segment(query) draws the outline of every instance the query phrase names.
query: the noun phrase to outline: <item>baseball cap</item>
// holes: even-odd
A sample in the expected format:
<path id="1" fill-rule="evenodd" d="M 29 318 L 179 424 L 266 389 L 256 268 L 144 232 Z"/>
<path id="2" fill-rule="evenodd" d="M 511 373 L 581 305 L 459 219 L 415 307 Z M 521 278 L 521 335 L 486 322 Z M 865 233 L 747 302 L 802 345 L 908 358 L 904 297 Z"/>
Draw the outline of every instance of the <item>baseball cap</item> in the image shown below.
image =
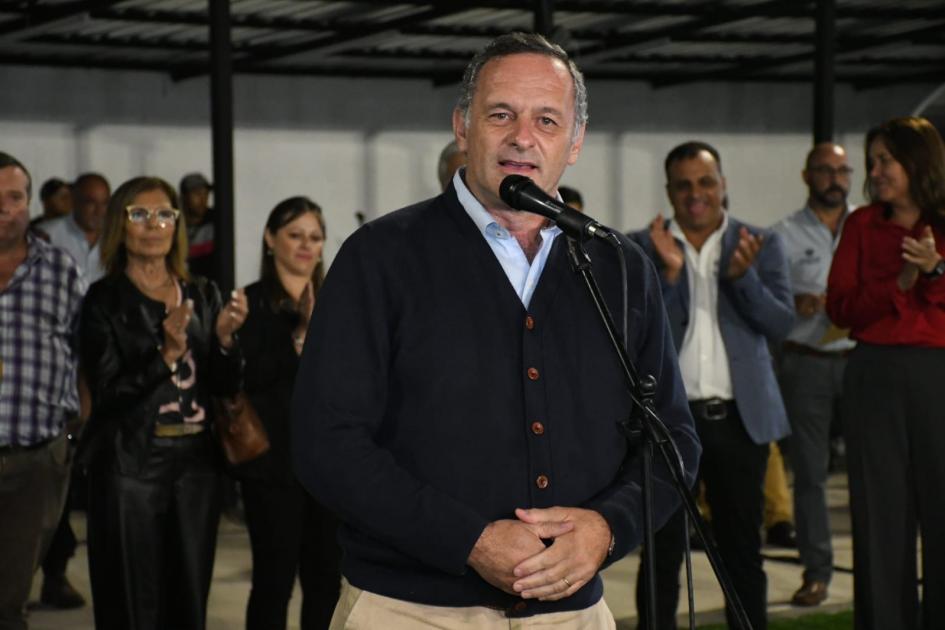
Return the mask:
<path id="1" fill-rule="evenodd" d="M 193 190 L 204 188 L 212 190 L 213 186 L 202 173 L 191 173 L 186 175 L 181 179 L 179 187 L 181 194 L 185 194 Z"/>

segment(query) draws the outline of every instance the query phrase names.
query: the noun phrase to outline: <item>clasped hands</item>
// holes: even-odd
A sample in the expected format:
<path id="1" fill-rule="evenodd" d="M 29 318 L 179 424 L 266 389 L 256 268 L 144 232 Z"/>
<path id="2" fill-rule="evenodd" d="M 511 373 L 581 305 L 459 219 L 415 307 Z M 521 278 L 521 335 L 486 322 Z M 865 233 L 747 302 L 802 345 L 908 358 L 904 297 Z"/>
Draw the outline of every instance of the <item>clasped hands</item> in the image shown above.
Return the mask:
<path id="1" fill-rule="evenodd" d="M 516 519 L 506 519 L 492 522 L 484 530 L 469 556 L 468 563 L 481 577 L 494 586 L 510 594 L 529 599 L 552 601 L 570 596 L 592 579 L 606 558 L 611 538 L 610 526 L 597 511 L 578 508 L 553 507 L 545 509 L 515 510 Z M 553 540 L 547 547 L 543 540 Z"/>

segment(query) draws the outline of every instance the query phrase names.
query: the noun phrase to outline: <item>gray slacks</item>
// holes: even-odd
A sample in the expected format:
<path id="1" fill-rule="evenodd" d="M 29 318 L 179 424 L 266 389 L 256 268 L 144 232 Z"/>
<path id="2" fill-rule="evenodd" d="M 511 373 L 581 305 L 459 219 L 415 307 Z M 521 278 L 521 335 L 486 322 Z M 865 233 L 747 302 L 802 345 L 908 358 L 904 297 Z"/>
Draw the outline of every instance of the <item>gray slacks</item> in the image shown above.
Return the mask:
<path id="1" fill-rule="evenodd" d="M 846 359 L 839 355 L 832 357 L 809 356 L 785 349 L 780 366 L 779 380 L 792 431 L 789 441 L 789 456 L 794 473 L 794 508 L 798 547 L 806 581 L 814 580 L 829 583 L 832 575 L 833 558 L 830 527 L 826 498 L 826 484 L 828 475 L 830 427 L 838 413 Z"/>
<path id="2" fill-rule="evenodd" d="M 71 466 L 70 446 L 65 433 L 38 448 L 0 453 L 0 513 L 2 520 L 0 531 L 0 630 L 25 630 L 27 626 L 25 608 L 31 588 L 33 576 L 43 558 L 58 524 L 65 498 Z"/>

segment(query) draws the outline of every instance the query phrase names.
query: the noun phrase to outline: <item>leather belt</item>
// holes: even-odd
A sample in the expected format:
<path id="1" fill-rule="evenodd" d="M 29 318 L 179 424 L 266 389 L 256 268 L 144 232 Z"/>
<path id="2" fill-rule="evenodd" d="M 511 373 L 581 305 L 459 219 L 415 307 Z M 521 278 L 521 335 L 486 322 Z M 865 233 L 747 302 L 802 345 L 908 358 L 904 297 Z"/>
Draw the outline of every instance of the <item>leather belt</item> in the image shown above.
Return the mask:
<path id="1" fill-rule="evenodd" d="M 154 433 L 155 437 L 172 438 L 189 436 L 198 434 L 203 432 L 206 428 L 204 424 L 159 424 L 155 426 Z"/>
<path id="2" fill-rule="evenodd" d="M 783 351 L 789 352 L 806 356 L 810 356 L 822 358 L 846 358 L 852 350 L 826 351 L 822 350 L 803 344 L 791 341 L 785 341 L 783 344 Z"/>
<path id="3" fill-rule="evenodd" d="M 25 445 L 6 445 L 0 446 L 0 455 L 5 455 L 23 452 L 34 451 L 48 446 L 63 436 L 61 433 L 60 435 L 42 440 L 33 444 Z"/>
<path id="4" fill-rule="evenodd" d="M 690 410 L 695 418 L 712 421 L 717 420 L 723 420 L 729 417 L 735 410 L 735 404 L 733 400 L 727 400 L 716 397 L 706 399 L 689 401 Z"/>

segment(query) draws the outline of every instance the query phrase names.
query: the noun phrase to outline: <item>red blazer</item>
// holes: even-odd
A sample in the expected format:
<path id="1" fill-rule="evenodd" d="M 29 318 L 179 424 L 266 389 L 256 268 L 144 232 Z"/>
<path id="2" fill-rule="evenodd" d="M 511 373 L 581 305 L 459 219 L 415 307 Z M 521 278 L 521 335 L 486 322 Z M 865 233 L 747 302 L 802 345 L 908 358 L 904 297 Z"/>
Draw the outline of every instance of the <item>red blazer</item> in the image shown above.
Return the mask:
<path id="1" fill-rule="evenodd" d="M 875 204 L 859 208 L 847 218 L 829 275 L 826 306 L 828 314 L 836 325 L 851 328 L 850 336 L 856 340 L 879 345 L 904 345 L 934 347 L 945 347 L 945 278 L 928 278 L 921 275 L 914 287 L 907 291 L 899 290 L 897 278 L 903 264 L 901 244 L 905 236 L 919 238 L 926 224 L 920 221 L 910 231 L 891 222 L 885 205 Z M 937 251 L 945 258 L 945 231 L 933 229 Z"/>

